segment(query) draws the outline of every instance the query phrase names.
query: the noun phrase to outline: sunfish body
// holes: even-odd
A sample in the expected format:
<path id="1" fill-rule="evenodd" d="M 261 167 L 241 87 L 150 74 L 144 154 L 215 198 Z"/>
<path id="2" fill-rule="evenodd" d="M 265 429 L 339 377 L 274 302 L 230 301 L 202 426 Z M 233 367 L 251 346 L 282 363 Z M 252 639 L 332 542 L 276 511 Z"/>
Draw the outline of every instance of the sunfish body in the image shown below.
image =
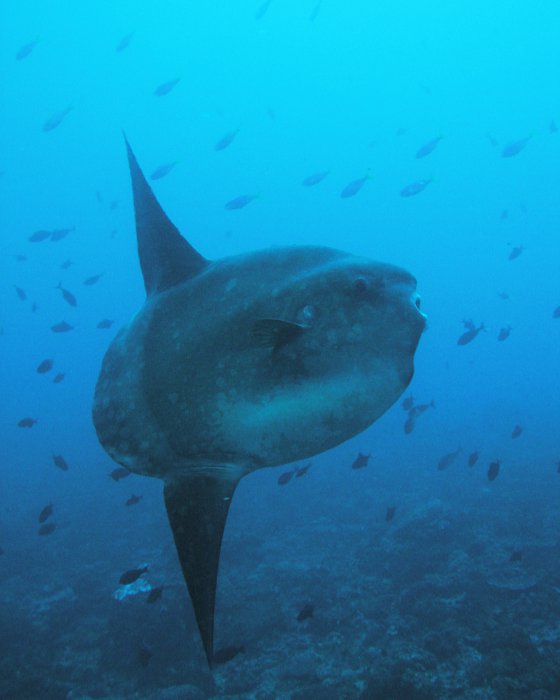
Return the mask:
<path id="1" fill-rule="evenodd" d="M 147 294 L 145 304 L 129 325 L 120 331 L 105 355 L 95 393 L 93 417 L 99 440 L 112 458 L 132 472 L 163 478 L 166 508 L 208 661 L 212 664 L 214 608 L 220 547 L 231 498 L 241 477 L 259 468 L 305 459 L 337 445 L 367 428 L 397 400 L 412 378 L 414 353 L 426 322 L 420 311 L 415 279 L 405 270 L 323 247 L 285 247 L 208 262 L 183 237 L 163 212 L 127 143 L 134 198 L 139 256 Z"/>

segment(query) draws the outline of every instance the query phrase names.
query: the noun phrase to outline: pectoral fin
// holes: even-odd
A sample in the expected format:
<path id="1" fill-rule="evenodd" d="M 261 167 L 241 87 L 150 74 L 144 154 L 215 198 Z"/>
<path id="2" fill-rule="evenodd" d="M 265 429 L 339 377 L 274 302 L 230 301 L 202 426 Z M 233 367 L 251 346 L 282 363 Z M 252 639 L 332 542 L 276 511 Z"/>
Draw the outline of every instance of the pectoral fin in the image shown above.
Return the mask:
<path id="1" fill-rule="evenodd" d="M 252 330 L 252 335 L 254 342 L 258 345 L 265 347 L 270 347 L 276 350 L 280 347 L 296 339 L 306 329 L 303 325 L 277 319 L 260 319 L 254 323 Z"/>
<path id="2" fill-rule="evenodd" d="M 164 490 L 165 503 L 176 546 L 179 559 L 188 588 L 209 665 L 212 665 L 214 613 L 216 589 L 221 543 L 230 503 L 238 482 L 207 476 L 196 476 L 191 478 L 177 479 L 166 482 Z"/>

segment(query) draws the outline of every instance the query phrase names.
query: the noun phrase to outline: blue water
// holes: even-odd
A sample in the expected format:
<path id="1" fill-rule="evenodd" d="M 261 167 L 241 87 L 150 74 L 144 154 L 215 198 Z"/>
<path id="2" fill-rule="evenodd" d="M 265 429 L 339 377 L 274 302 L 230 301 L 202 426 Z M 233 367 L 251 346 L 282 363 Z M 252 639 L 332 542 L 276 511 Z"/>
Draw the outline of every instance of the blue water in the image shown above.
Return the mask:
<path id="1" fill-rule="evenodd" d="M 0 495 L 0 697 L 13 698 L 491 698 L 560 699 L 559 432 L 560 274 L 558 164 L 560 155 L 559 10 L 556 2 L 382 2 L 323 0 L 168 2 L 23 2 L 2 4 L 0 169 L 2 457 Z M 416 355 L 416 374 L 406 396 L 433 403 L 407 435 L 402 428 L 407 416 L 399 401 L 364 434 L 315 460 L 306 477 L 277 485 L 282 468 L 258 471 L 244 480 L 235 495 L 224 540 L 218 592 L 216 646 L 244 645 L 245 651 L 209 675 L 163 509 L 160 482 L 135 476 L 116 483 L 107 476 L 115 466 L 97 442 L 90 415 L 93 390 L 103 354 L 117 331 L 144 303 L 123 129 L 147 175 L 163 165 L 176 163 L 169 173 L 151 183 L 164 209 L 194 247 L 211 259 L 279 245 L 326 245 L 402 266 L 414 273 L 429 322 Z M 120 573 L 148 563 L 150 586 L 165 585 L 162 601 L 146 606 L 143 593 L 115 600 Z M 52 502 L 57 530 L 38 537 L 38 513 Z M 467 319 L 485 327 L 471 343 L 457 345 Z M 29 241 L 37 230 L 73 229 L 60 240 Z M 226 203 L 241 195 L 256 195 L 243 209 L 227 210 Z M 348 183 L 369 176 L 354 197 L 339 196 Z M 423 192 L 403 198 L 403 187 L 430 179 Z M 295 618 L 305 603 L 314 604 L 313 618 L 300 624 Z M 329 173 L 317 186 L 302 186 L 303 179 L 321 170 Z M 436 469 L 442 455 L 462 449 L 448 469 Z M 350 469 L 359 452 L 372 455 L 365 470 Z M 526 138 L 526 145 L 513 157 L 503 157 L 505 147 Z M 486 469 L 495 460 L 502 462 L 498 479 L 489 482 Z M 417 159 L 418 148 L 441 136 L 432 153 Z M 78 298 L 73 308 L 56 288 L 58 282 Z M 40 375 L 35 368 L 46 358 L 55 359 L 52 371 Z M 234 140 L 221 151 L 214 144 L 234 130 Z M 153 654 L 144 666 L 137 657 L 142 644 Z M 165 95 L 154 95 L 158 86 L 180 79 Z M 52 464 L 58 453 L 70 464 L 66 472 Z M 65 334 L 50 329 L 63 320 L 74 327 Z M 17 425 L 26 416 L 38 421 L 28 430 Z M 471 469 L 466 457 L 477 449 L 481 457 Z M 511 337 L 497 341 L 499 330 L 510 325 Z M 96 328 L 104 318 L 115 321 L 109 330 Z M 131 494 L 142 496 L 139 504 L 124 506 Z M 389 506 L 397 506 L 393 521 L 384 521 Z M 84 286 L 84 279 L 100 274 L 98 283 Z M 53 129 L 44 127 L 71 108 Z M 115 49 L 132 32 L 128 47 Z"/>

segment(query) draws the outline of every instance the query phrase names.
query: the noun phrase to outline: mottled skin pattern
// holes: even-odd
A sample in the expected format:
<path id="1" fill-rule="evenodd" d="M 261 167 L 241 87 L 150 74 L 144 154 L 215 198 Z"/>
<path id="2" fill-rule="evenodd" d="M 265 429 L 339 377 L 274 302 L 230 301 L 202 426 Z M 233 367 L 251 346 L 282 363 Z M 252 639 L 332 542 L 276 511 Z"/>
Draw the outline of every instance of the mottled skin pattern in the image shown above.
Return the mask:
<path id="1" fill-rule="evenodd" d="M 256 469 L 304 459 L 335 446 L 364 430 L 395 402 L 412 379 L 414 354 L 426 320 L 419 310 L 415 279 L 402 269 L 322 247 L 281 248 L 208 262 L 183 240 L 159 206 L 129 149 L 141 265 L 148 295 L 143 308 L 113 341 L 104 359 L 94 398 L 93 417 L 100 443 L 115 460 L 136 473 L 163 478 L 167 510 L 184 576 L 190 593 L 208 661 L 212 663 L 214 604 L 221 540 L 231 499 L 240 477 Z M 280 335 L 269 334 L 270 327 Z"/>

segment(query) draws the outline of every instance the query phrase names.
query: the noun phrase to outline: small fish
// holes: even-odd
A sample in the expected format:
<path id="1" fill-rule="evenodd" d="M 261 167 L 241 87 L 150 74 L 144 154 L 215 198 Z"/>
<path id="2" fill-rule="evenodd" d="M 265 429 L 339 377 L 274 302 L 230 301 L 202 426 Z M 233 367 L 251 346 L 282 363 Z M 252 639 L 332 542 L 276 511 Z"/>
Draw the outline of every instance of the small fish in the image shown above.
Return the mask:
<path id="1" fill-rule="evenodd" d="M 552 135 L 552 133 L 557 133 L 558 131 L 558 127 L 554 119 L 551 119 L 549 123 L 549 131 Z"/>
<path id="2" fill-rule="evenodd" d="M 298 622 L 301 622 L 312 617 L 314 612 L 314 606 L 307 602 L 299 612 L 296 618 Z"/>
<path id="3" fill-rule="evenodd" d="M 262 19 L 265 15 L 269 8 L 272 1 L 273 0 L 262 0 L 264 1 L 260 4 L 255 13 L 255 19 L 258 20 Z"/>
<path id="4" fill-rule="evenodd" d="M 387 508 L 387 509 L 385 517 L 386 522 L 388 522 L 392 521 L 395 515 L 396 511 L 396 506 L 391 506 Z"/>
<path id="5" fill-rule="evenodd" d="M 23 301 L 27 300 L 27 294 L 24 289 L 20 288 L 22 287 L 15 286 L 16 293 L 18 297 L 21 301 Z"/>
<path id="6" fill-rule="evenodd" d="M 43 508 L 40 512 L 38 518 L 38 522 L 40 523 L 44 523 L 53 513 L 53 504 L 49 504 Z"/>
<path id="7" fill-rule="evenodd" d="M 226 210 L 235 210 L 242 209 L 258 197 L 254 194 L 247 194 L 245 195 L 241 195 L 229 201 L 225 205 Z"/>
<path id="8" fill-rule="evenodd" d="M 440 471 L 447 469 L 456 459 L 462 450 L 459 446 L 456 450 L 446 454 L 441 457 L 437 465 L 437 469 Z"/>
<path id="9" fill-rule="evenodd" d="M 61 264 L 61 269 L 65 270 L 72 266 L 75 263 L 69 259 L 68 259 Z"/>
<path id="10" fill-rule="evenodd" d="M 508 325 L 509 326 L 503 327 L 501 328 L 497 337 L 498 342 L 499 341 L 503 341 L 507 339 L 510 336 L 512 328 Z"/>
<path id="11" fill-rule="evenodd" d="M 62 333 L 71 331 L 74 327 L 66 322 L 67 321 L 62 321 L 58 323 L 51 326 L 51 330 L 56 333 Z"/>
<path id="12" fill-rule="evenodd" d="M 492 134 L 488 133 L 486 135 L 492 147 L 496 147 L 498 146 L 498 142 L 497 140 Z"/>
<path id="13" fill-rule="evenodd" d="M 358 469 L 365 468 L 368 464 L 371 455 L 369 454 L 365 455 L 360 452 L 353 462 L 351 468 L 355 470 Z"/>
<path id="14" fill-rule="evenodd" d="M 37 373 L 42 374 L 49 372 L 52 368 L 55 362 L 51 359 L 45 359 L 37 366 L 36 371 Z"/>
<path id="15" fill-rule="evenodd" d="M 115 48 L 116 52 L 121 52 L 126 49 L 129 45 L 132 38 L 134 34 L 134 32 L 130 32 L 121 38 L 121 39 Z"/>
<path id="16" fill-rule="evenodd" d="M 413 407 L 414 403 L 414 397 L 412 396 L 408 396 L 403 400 L 401 404 L 402 408 L 406 411 L 410 411 Z"/>
<path id="17" fill-rule="evenodd" d="M 513 247 L 508 257 L 510 261 L 515 259 L 519 257 L 525 248 L 522 245 Z"/>
<path id="18" fill-rule="evenodd" d="M 368 173 L 367 175 L 352 181 L 341 190 L 340 197 L 343 198 L 349 198 L 354 196 L 360 191 L 367 180 L 372 179 Z"/>
<path id="19" fill-rule="evenodd" d="M 122 585 L 128 585 L 135 582 L 139 578 L 148 571 L 148 566 L 140 568 L 137 568 L 125 571 L 119 578 L 119 583 Z"/>
<path id="20" fill-rule="evenodd" d="M 410 415 L 409 415 L 404 424 L 404 431 L 406 435 L 410 434 L 413 430 L 415 426 L 415 417 Z"/>
<path id="21" fill-rule="evenodd" d="M 214 653 L 212 659 L 212 664 L 222 664 L 226 663 L 230 661 L 234 658 L 240 653 L 244 653 L 246 649 L 242 646 L 230 646 L 221 648 Z"/>
<path id="22" fill-rule="evenodd" d="M 155 89 L 153 94 L 158 97 L 166 95 L 171 92 L 181 79 L 177 78 L 172 80 L 165 82 L 161 84 Z"/>
<path id="23" fill-rule="evenodd" d="M 111 200 L 109 204 L 109 207 L 111 211 L 115 211 L 118 208 L 119 204 L 118 200 Z"/>
<path id="24" fill-rule="evenodd" d="M 496 460 L 489 465 L 487 473 L 487 477 L 489 481 L 494 481 L 497 477 L 499 473 L 501 462 L 498 460 Z"/>
<path id="25" fill-rule="evenodd" d="M 322 0 L 318 0 L 312 9 L 309 19 L 310 22 L 313 22 L 317 17 L 320 11 L 322 4 Z"/>
<path id="26" fill-rule="evenodd" d="M 292 478 L 294 476 L 295 470 L 292 470 L 285 472 L 279 476 L 277 480 L 277 484 L 282 486 L 287 484 Z"/>
<path id="27" fill-rule="evenodd" d="M 510 556 L 509 561 L 512 563 L 517 563 L 521 561 L 522 561 L 523 555 L 522 550 L 513 550 L 513 551 Z"/>
<path id="28" fill-rule="evenodd" d="M 77 305 L 77 300 L 74 294 L 68 290 L 62 287 L 61 283 L 60 281 L 56 288 L 60 291 L 64 300 L 71 306 L 76 307 Z"/>
<path id="29" fill-rule="evenodd" d="M 152 180 L 157 180 L 162 178 L 169 174 L 174 168 L 177 165 L 178 161 L 174 161 L 159 166 L 151 173 L 150 178 Z"/>
<path id="30" fill-rule="evenodd" d="M 154 653 L 143 643 L 138 652 L 137 657 L 138 661 L 143 668 L 147 667 Z"/>
<path id="31" fill-rule="evenodd" d="M 432 179 L 425 179 L 417 181 L 411 183 L 406 186 L 399 192 L 402 197 L 408 197 L 416 195 L 422 192 L 432 181 Z"/>
<path id="32" fill-rule="evenodd" d="M 507 209 L 503 209 L 505 210 L 502 210 L 500 216 L 500 220 L 502 220 L 503 221 L 508 219 L 509 214 Z"/>
<path id="33" fill-rule="evenodd" d="M 160 586 L 151 589 L 146 599 L 146 603 L 150 604 L 154 603 L 162 597 L 163 590 L 164 586 Z"/>
<path id="34" fill-rule="evenodd" d="M 52 458 L 55 465 L 55 466 L 64 471 L 68 471 L 69 467 L 68 463 L 66 461 L 62 455 L 53 455 Z"/>
<path id="35" fill-rule="evenodd" d="M 114 481 L 118 482 L 118 481 L 131 475 L 130 471 L 124 467 L 117 467 L 111 471 L 109 475 Z"/>
<path id="36" fill-rule="evenodd" d="M 17 262 L 23 262 L 27 260 L 27 256 L 23 254 L 18 254 L 14 256 L 14 257 Z"/>
<path id="37" fill-rule="evenodd" d="M 98 323 L 96 327 L 99 329 L 107 329 L 111 328 L 114 323 L 114 320 L 108 319 L 104 319 Z"/>
<path id="38" fill-rule="evenodd" d="M 305 475 L 308 471 L 312 465 L 312 462 L 308 462 L 307 464 L 301 467 L 295 469 L 295 478 L 299 478 Z"/>
<path id="39" fill-rule="evenodd" d="M 498 295 L 500 299 L 504 300 L 508 300 L 510 297 L 509 293 L 505 292 L 500 292 Z"/>
<path id="40" fill-rule="evenodd" d="M 320 171 L 308 176 L 302 181 L 302 185 L 308 187 L 313 186 L 319 183 L 324 180 L 330 171 L 326 170 L 324 171 Z"/>
<path id="41" fill-rule="evenodd" d="M 433 152 L 443 137 L 441 135 L 434 138 L 427 142 L 417 150 L 416 155 L 415 154 L 416 159 L 420 159 L 425 157 Z"/>
<path id="42" fill-rule="evenodd" d="M 470 452 L 467 462 L 469 467 L 473 467 L 475 465 L 479 458 L 479 451 L 475 451 L 471 453 Z"/>
<path id="43" fill-rule="evenodd" d="M 525 148 L 533 134 L 521 139 L 507 143 L 503 148 L 501 153 L 501 157 L 505 158 L 509 158 L 517 155 Z"/>
<path id="44" fill-rule="evenodd" d="M 41 242 L 51 237 L 53 231 L 47 230 L 39 230 L 35 232 L 30 236 L 29 235 L 28 241 L 33 243 L 37 242 Z"/>
<path id="45" fill-rule="evenodd" d="M 227 133 L 223 136 L 215 143 L 214 150 L 219 151 L 223 150 L 232 144 L 239 130 L 240 129 L 236 129 Z"/>
<path id="46" fill-rule="evenodd" d="M 17 424 L 19 428 L 30 428 L 34 426 L 38 421 L 38 420 L 30 417 L 26 417 L 21 419 L 20 419 Z"/>
<path id="47" fill-rule="evenodd" d="M 75 227 L 70 228 L 56 229 L 52 230 L 50 238 L 51 242 L 56 242 L 61 240 L 67 236 L 67 235 L 75 230 Z"/>
<path id="48" fill-rule="evenodd" d="M 101 274 L 94 275 L 87 278 L 82 282 L 86 286 L 92 286 L 96 284 L 99 280 L 101 277 L 103 273 L 99 273 Z"/>
<path id="49" fill-rule="evenodd" d="M 65 377 L 65 374 L 63 373 L 57 373 L 53 380 L 53 383 L 57 384 L 63 381 Z"/>
<path id="50" fill-rule="evenodd" d="M 514 439 L 520 436 L 523 431 L 523 427 L 519 425 L 515 425 L 515 426 L 511 434 L 511 438 Z"/>
<path id="51" fill-rule="evenodd" d="M 127 500 L 125 503 L 126 506 L 131 506 L 137 504 L 142 498 L 142 496 L 139 496 L 132 494 Z"/>
<path id="52" fill-rule="evenodd" d="M 408 412 L 409 416 L 415 418 L 417 417 L 426 411 L 431 408 L 435 408 L 435 402 L 436 401 L 432 400 L 428 403 L 414 405 L 410 408 Z"/>
<path id="53" fill-rule="evenodd" d="M 72 110 L 74 106 L 69 106 L 61 111 L 56 113 L 47 119 L 44 123 L 42 128 L 43 132 L 48 132 L 54 129 L 60 125 L 65 118 Z"/>
<path id="54" fill-rule="evenodd" d="M 36 46 L 40 38 L 36 38 L 36 39 L 23 45 L 17 52 L 15 57 L 17 61 L 21 61 L 29 56 Z"/>
<path id="55" fill-rule="evenodd" d="M 471 342 L 476 338 L 480 331 L 486 330 L 483 323 L 477 328 L 471 320 L 464 320 L 464 325 L 467 330 L 458 338 L 457 343 L 459 345 L 465 345 Z"/>
<path id="56" fill-rule="evenodd" d="M 57 524 L 53 522 L 47 522 L 49 523 L 44 523 L 38 530 L 38 534 L 42 536 L 46 536 L 52 534 L 55 530 L 57 526 Z"/>
<path id="57" fill-rule="evenodd" d="M 552 315 L 553 318 L 560 318 L 560 306 L 559 306 L 555 308 Z"/>

